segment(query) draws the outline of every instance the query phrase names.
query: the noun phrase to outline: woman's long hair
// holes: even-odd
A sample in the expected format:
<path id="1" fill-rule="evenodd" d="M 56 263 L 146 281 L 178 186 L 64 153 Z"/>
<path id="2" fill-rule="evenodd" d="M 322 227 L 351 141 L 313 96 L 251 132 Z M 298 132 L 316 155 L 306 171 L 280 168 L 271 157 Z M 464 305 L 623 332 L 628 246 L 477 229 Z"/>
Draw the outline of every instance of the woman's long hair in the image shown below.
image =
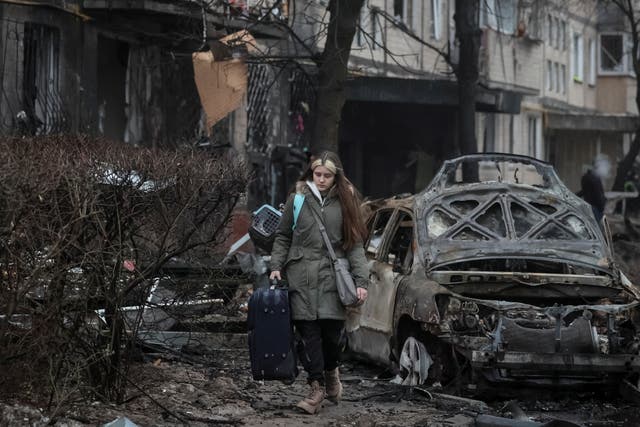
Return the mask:
<path id="1" fill-rule="evenodd" d="M 362 244 L 366 238 L 367 234 L 367 230 L 360 211 L 361 198 L 355 186 L 346 178 L 342 164 L 337 154 L 329 151 L 325 151 L 315 158 L 301 177 L 302 181 L 313 181 L 313 166 L 319 159 L 321 164 L 327 166 L 335 165 L 335 179 L 334 184 L 340 201 L 343 220 L 343 250 L 347 251 L 353 248 L 357 244 Z"/>

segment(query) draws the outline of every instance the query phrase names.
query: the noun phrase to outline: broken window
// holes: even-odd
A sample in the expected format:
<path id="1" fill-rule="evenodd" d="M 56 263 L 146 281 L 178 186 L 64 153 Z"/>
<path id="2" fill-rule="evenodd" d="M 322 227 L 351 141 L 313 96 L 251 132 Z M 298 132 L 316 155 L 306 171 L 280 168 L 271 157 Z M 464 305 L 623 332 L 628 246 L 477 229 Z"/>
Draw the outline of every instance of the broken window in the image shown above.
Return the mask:
<path id="1" fill-rule="evenodd" d="M 64 122 L 62 104 L 59 94 L 59 53 L 60 35 L 58 29 L 44 25 L 29 23 L 24 24 L 24 50 L 23 63 L 24 75 L 23 79 L 24 109 L 30 134 L 45 134 L 62 131 L 61 126 Z"/>
<path id="2" fill-rule="evenodd" d="M 625 53 L 625 39 L 624 34 L 600 34 L 600 72 L 607 74 L 610 73 L 616 74 L 625 72 L 627 68 L 626 66 L 627 56 Z"/>
<path id="3" fill-rule="evenodd" d="M 410 267 L 410 259 L 412 255 L 413 227 L 413 219 L 408 213 L 400 211 L 398 225 L 391 239 L 388 252 L 384 259 L 384 261 L 394 266 L 394 271 L 400 271 L 403 267 L 406 268 Z"/>
<path id="4" fill-rule="evenodd" d="M 370 233 L 368 241 L 366 246 L 367 252 L 375 256 L 379 251 L 385 229 L 391 217 L 393 210 L 380 210 L 376 215 L 369 228 Z"/>

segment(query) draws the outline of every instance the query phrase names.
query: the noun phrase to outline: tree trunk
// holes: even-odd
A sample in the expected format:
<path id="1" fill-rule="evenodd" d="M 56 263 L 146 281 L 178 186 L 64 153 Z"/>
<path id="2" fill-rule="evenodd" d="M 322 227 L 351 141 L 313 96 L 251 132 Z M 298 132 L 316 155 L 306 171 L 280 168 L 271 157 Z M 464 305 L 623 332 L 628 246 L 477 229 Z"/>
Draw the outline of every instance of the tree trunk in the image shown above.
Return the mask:
<path id="1" fill-rule="evenodd" d="M 331 0 L 329 5 L 330 19 L 328 27 L 327 38 L 321 60 L 316 108 L 317 111 L 311 134 L 311 149 L 314 154 L 326 149 L 338 152 L 338 132 L 341 113 L 345 101 L 344 86 L 348 71 L 347 67 L 352 43 L 356 30 L 357 23 L 364 0 Z"/>
<path id="2" fill-rule="evenodd" d="M 611 3 L 617 7 L 626 19 L 626 25 L 629 26 L 631 41 L 631 50 L 628 56 L 632 63 L 635 74 L 636 82 L 636 88 L 635 101 L 638 111 L 640 111 L 640 33 L 638 27 L 638 21 L 636 20 L 637 12 L 637 3 L 629 1 L 625 2 L 612 1 Z M 633 141 L 629 150 L 624 157 L 618 164 L 617 170 L 612 189 L 614 191 L 624 191 L 624 185 L 627 176 L 632 169 L 634 165 L 636 158 L 640 152 L 640 121 L 637 126 Z"/>
<path id="3" fill-rule="evenodd" d="M 458 142 L 458 149 L 461 154 L 477 153 L 477 144 L 475 134 L 475 110 L 477 86 L 479 75 L 479 52 L 481 32 L 479 28 L 479 0 L 456 0 L 455 7 L 455 15 L 456 33 L 460 43 L 459 62 L 456 72 L 458 83 L 458 101 L 459 105 L 458 116 L 459 133 Z M 478 171 L 463 169 L 464 181 L 474 181 Z"/>
<path id="4" fill-rule="evenodd" d="M 632 170 L 636 158 L 640 152 L 640 128 L 637 128 L 633 141 L 628 151 L 624 157 L 618 164 L 617 170 L 612 189 L 612 191 L 624 191 L 624 185 L 627 175 Z"/>

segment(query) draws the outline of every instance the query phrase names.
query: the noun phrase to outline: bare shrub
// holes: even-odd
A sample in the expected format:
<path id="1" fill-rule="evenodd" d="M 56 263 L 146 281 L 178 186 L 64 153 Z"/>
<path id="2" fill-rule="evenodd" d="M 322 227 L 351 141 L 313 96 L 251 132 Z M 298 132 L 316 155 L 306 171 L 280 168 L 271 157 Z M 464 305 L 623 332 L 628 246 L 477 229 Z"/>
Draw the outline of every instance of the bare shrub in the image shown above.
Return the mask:
<path id="1" fill-rule="evenodd" d="M 243 165 L 188 149 L 168 151 L 149 150 L 78 136 L 54 136 L 28 139 L 3 139 L 0 145 L 0 383 L 27 386 L 30 381 L 47 382 L 49 405 L 57 405 L 87 391 L 98 397 L 119 402 L 124 398 L 124 379 L 127 373 L 129 354 L 127 329 L 136 328 L 135 324 L 125 325 L 119 308 L 145 299 L 152 280 L 172 258 L 215 257 L 219 246 L 224 240 L 233 208 L 247 185 Z M 102 317 L 94 314 L 101 308 Z"/>

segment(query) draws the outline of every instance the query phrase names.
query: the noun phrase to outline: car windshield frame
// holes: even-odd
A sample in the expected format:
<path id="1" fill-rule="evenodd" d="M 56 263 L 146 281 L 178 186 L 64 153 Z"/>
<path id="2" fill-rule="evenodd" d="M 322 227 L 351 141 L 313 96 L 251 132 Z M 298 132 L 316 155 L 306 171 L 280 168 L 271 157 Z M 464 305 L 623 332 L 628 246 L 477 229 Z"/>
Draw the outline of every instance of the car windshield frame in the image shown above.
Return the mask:
<path id="1" fill-rule="evenodd" d="M 445 161 L 441 169 L 430 184 L 429 188 L 437 187 L 438 190 L 443 191 L 465 185 L 495 183 L 502 183 L 510 185 L 519 185 L 539 188 L 561 196 L 565 188 L 552 165 L 536 159 L 524 156 L 491 153 L 467 155 Z M 493 179 L 484 178 L 492 175 Z"/>

